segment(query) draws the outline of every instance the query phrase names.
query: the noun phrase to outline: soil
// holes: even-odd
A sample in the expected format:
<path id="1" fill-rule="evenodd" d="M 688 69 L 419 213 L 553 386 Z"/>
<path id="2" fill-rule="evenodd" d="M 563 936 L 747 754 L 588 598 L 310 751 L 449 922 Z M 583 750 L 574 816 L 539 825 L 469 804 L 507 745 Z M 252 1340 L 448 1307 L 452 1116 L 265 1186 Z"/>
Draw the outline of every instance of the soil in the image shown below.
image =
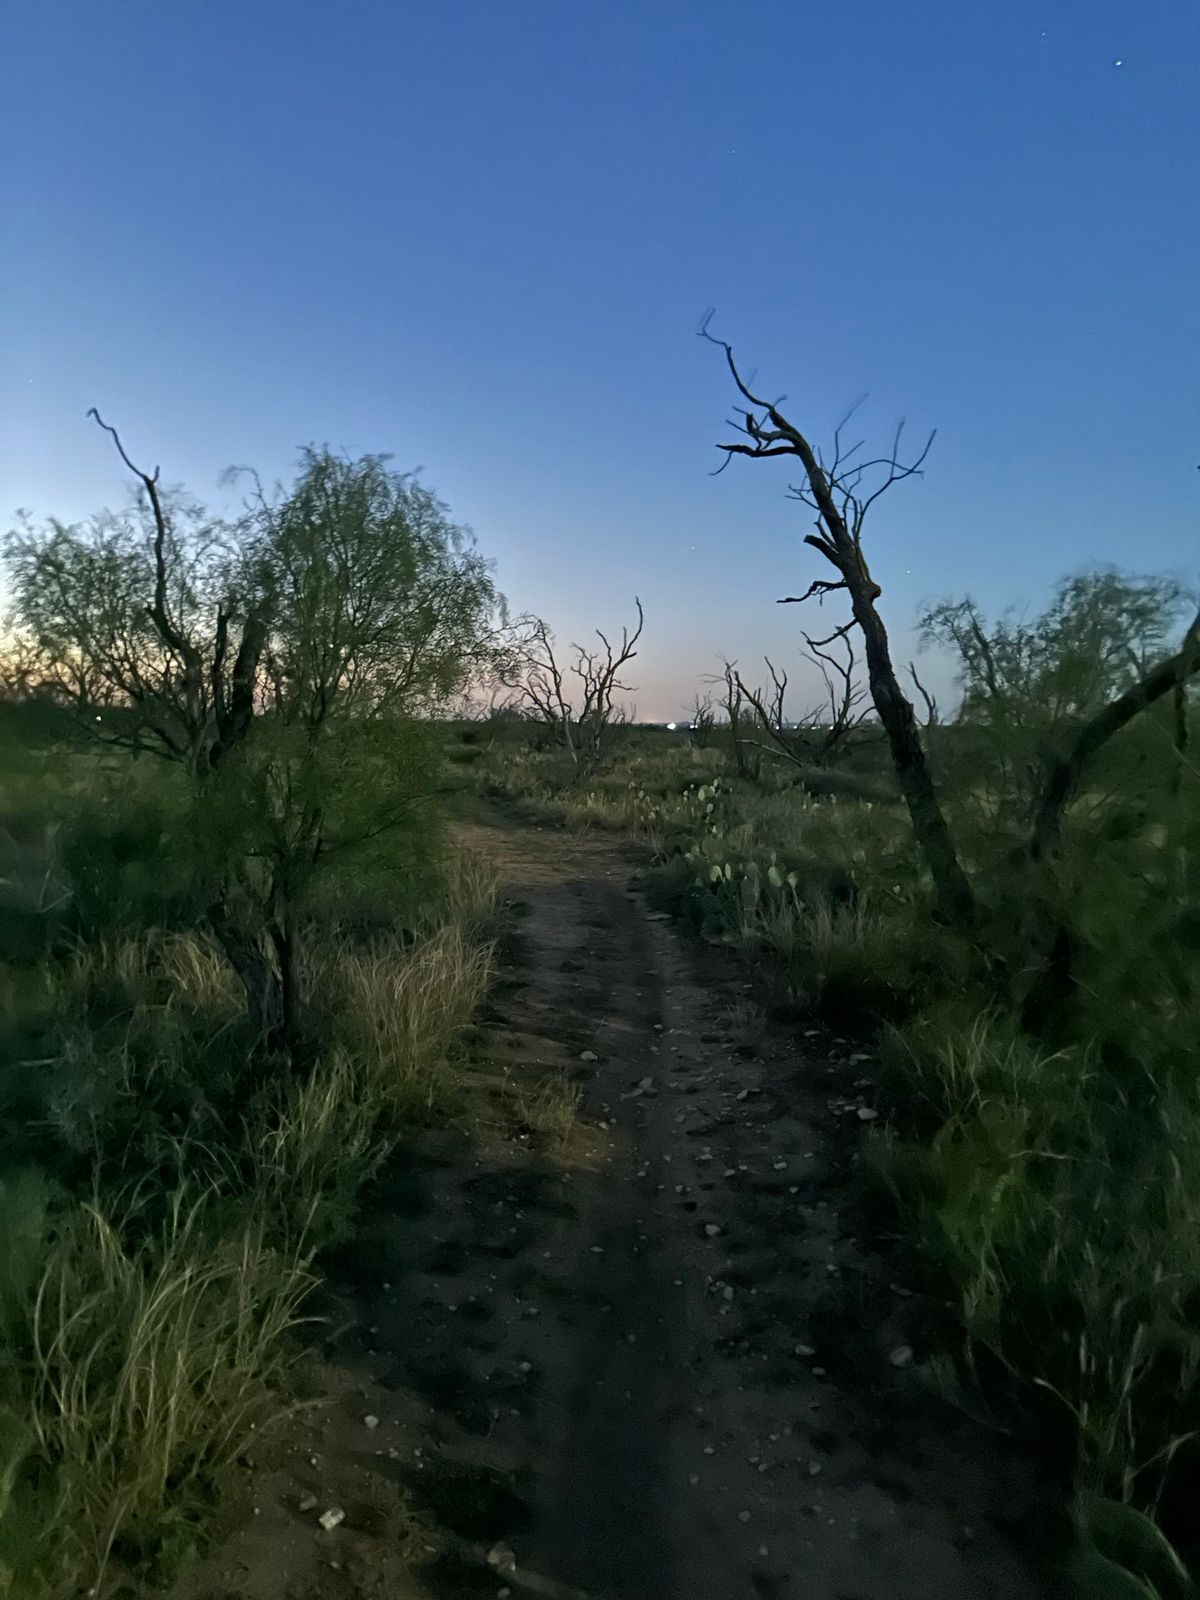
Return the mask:
<path id="1" fill-rule="evenodd" d="M 1020 1600 L 1049 1593 L 1036 1569 L 1054 1535 L 1038 1508 L 1052 1502 L 1037 1466 L 1016 1442 L 951 1408 L 926 1381 L 922 1335 L 937 1308 L 905 1282 L 905 1260 L 855 1240 L 854 1169 L 875 1110 L 868 1050 L 801 1019 L 776 1017 L 733 954 L 685 939 L 647 902 L 640 877 L 612 846 L 498 820 L 471 831 L 505 873 L 508 927 L 475 1053 L 487 1072 L 537 1081 L 568 1072 L 583 1092 L 578 1124 L 561 1148 L 488 1128 L 420 1134 L 382 1176 L 353 1241 L 329 1259 L 328 1335 L 307 1376 L 315 1398 L 255 1460 L 212 1554 L 175 1588 L 176 1600 L 447 1599 L 536 1595 L 568 1600 Z"/>

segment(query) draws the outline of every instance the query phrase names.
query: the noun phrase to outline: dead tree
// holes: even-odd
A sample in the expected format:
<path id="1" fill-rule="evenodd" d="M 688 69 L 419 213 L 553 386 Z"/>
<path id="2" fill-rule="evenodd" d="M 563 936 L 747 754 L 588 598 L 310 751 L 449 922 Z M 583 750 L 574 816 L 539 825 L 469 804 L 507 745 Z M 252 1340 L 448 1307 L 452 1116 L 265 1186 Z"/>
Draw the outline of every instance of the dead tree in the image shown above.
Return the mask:
<path id="1" fill-rule="evenodd" d="M 746 736 L 746 728 L 751 719 L 747 709 L 736 662 L 724 661 L 722 678 L 712 680 L 724 685 L 720 702 L 729 730 L 735 768 L 739 777 L 755 782 L 759 779 L 761 765 L 759 747 Z"/>
<path id="2" fill-rule="evenodd" d="M 716 713 L 711 694 L 707 694 L 695 696 L 690 718 L 690 728 L 693 744 L 700 748 L 705 748 L 710 744 L 716 721 Z"/>
<path id="3" fill-rule="evenodd" d="M 613 728 L 622 724 L 628 715 L 615 698 L 633 687 L 621 680 L 621 672 L 635 656 L 644 625 L 644 615 L 640 600 L 635 597 L 638 623 L 632 631 L 623 626 L 619 645 L 598 628 L 599 650 L 572 644 L 573 659 L 566 665 L 560 659 L 553 634 L 544 620 L 530 618 L 519 646 L 503 669 L 502 683 L 517 694 L 532 716 L 544 724 L 569 757 L 578 776 L 592 771 L 606 752 Z"/>
<path id="4" fill-rule="evenodd" d="M 902 691 L 891 657 L 887 633 L 877 605 L 882 590 L 872 576 L 861 543 L 864 521 L 873 504 L 894 484 L 920 473 L 933 436 L 910 462 L 899 458 L 902 424 L 887 455 L 864 460 L 858 456 L 862 445 L 843 446 L 841 424 L 835 432 L 832 459 L 826 463 L 775 402 L 760 398 L 742 378 L 730 345 L 709 333 L 707 318 L 700 333 L 724 352 L 730 375 L 745 405 L 732 424 L 745 439 L 721 445 L 727 463 L 736 454 L 758 459 L 788 457 L 799 461 L 804 475 L 790 493 L 817 512 L 816 531 L 805 536 L 805 543 L 819 552 L 836 572 L 835 578 L 814 580 L 802 595 L 786 597 L 781 603 L 798 603 L 841 591 L 849 600 L 852 618 L 816 644 L 823 649 L 857 628 L 862 635 L 871 697 L 888 740 L 891 757 L 920 848 L 933 881 L 938 912 L 943 920 L 966 930 L 976 922 L 975 897 L 956 850 L 933 780 L 912 705 Z"/>
<path id="5" fill-rule="evenodd" d="M 825 764 L 869 715 L 865 690 L 854 676 L 855 659 L 852 644 L 843 636 L 838 642 L 845 648 L 846 660 L 840 659 L 805 636 L 810 649 L 805 658 L 818 668 L 826 686 L 827 704 L 808 708 L 797 721 L 787 719 L 785 708 L 788 679 L 787 672 L 777 669 L 768 657 L 763 658 L 771 681 L 771 691 L 750 688 L 739 676 L 736 684 L 766 742 L 757 741 L 759 749 L 799 767 Z"/>

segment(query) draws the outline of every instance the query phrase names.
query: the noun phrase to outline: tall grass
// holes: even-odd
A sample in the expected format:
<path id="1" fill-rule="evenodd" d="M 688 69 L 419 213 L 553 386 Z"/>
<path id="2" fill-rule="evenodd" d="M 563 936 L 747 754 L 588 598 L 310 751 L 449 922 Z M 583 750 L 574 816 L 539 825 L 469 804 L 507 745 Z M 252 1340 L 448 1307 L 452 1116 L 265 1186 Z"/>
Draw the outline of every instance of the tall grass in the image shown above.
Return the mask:
<path id="1" fill-rule="evenodd" d="M 1195 1314 L 1200 1298 L 1200 1145 L 1195 1084 L 1184 1080 L 1122 1085 L 1086 1047 L 1047 1053 L 992 1013 L 963 1022 L 930 1016 L 892 1035 L 891 1068 L 928 1111 L 935 1131 L 926 1143 L 904 1145 L 883 1159 L 903 1205 L 958 1287 L 966 1332 L 1014 1372 L 1052 1396 L 1075 1440 L 1081 1482 L 1150 1504 L 1162 1493 L 1172 1459 L 1200 1423 L 1200 1337 Z"/>
<path id="2" fill-rule="evenodd" d="M 135 1248 L 127 1243 L 121 1221 L 90 1207 L 64 1231 L 50 1258 L 33 1307 L 33 1395 L 30 1409 L 33 1443 L 55 1483 L 58 1513 L 49 1527 L 60 1571 L 86 1573 L 97 1588 L 114 1553 L 138 1568 L 187 1541 L 210 1503 L 214 1483 L 279 1410 L 278 1394 L 288 1363 L 287 1333 L 298 1324 L 305 1294 L 313 1282 L 306 1255 L 273 1247 L 253 1222 L 236 1235 L 215 1234 L 206 1223 L 210 1197 L 178 1194 L 167 1227 Z"/>
<path id="3" fill-rule="evenodd" d="M 130 1571 L 153 1581 L 197 1538 L 226 1470 L 287 1402 L 287 1372 L 319 1248 L 351 1227 L 358 1192 L 409 1122 L 452 1114 L 463 1103 L 458 1043 L 489 983 L 490 949 L 483 939 L 497 889 L 487 863 L 471 859 L 450 867 L 438 906 L 409 926 L 363 939 L 314 923 L 302 961 L 310 1049 L 289 1071 L 255 1054 L 240 984 L 221 951 L 202 934 L 157 930 L 104 934 L 52 958 L 2 973 L 22 1029 L 0 1067 L 0 1092 L 11 1112 L 6 1133 L 9 1161 L 21 1151 L 41 1164 L 0 1174 L 0 1586 L 101 1592 Z"/>
<path id="4" fill-rule="evenodd" d="M 400 962 L 394 950 L 343 948 L 337 955 L 335 981 L 342 1000 L 342 1029 L 362 1097 L 380 1123 L 388 1127 L 433 1110 L 440 1098 L 454 1091 L 447 1070 L 447 1050 L 472 1016 L 488 985 L 491 950 L 478 944 L 459 924 L 448 924 L 418 945 Z"/>

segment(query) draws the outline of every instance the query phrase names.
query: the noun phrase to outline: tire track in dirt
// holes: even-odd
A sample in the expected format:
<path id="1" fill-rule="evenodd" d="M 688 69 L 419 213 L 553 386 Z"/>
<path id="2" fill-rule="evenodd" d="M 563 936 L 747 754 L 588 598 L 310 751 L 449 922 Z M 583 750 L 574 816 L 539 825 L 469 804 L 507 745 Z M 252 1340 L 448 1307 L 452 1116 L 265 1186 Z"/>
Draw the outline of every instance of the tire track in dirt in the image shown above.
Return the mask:
<path id="1" fill-rule="evenodd" d="M 1027 1463 L 929 1397 L 887 1358 L 908 1336 L 917 1301 L 898 1294 L 881 1326 L 854 1332 L 855 1352 L 830 1344 L 863 1260 L 842 1216 L 857 1117 L 831 1111 L 861 1066 L 817 1029 L 771 1023 L 729 953 L 683 944 L 612 850 L 543 830 L 498 826 L 470 830 L 502 869 L 514 911 L 479 1049 L 490 1071 L 533 1074 L 567 1070 L 580 1082 L 590 1158 L 573 1166 L 485 1136 L 426 1135 L 393 1164 L 355 1241 L 332 1264 L 347 1326 L 320 1381 L 342 1398 L 256 1487 L 258 1511 L 221 1551 L 222 1578 L 185 1596 L 417 1596 L 449 1600 L 534 1593 L 565 1600 L 1023 1600 L 1043 1592 L 1009 1535 L 1035 1522 L 1040 1495 Z M 448 1552 L 413 1578 L 402 1558 L 420 1539 L 397 1521 L 398 1490 L 451 1537 Z M 314 1529 L 314 1513 L 335 1502 L 347 1516 L 332 1534 Z"/>

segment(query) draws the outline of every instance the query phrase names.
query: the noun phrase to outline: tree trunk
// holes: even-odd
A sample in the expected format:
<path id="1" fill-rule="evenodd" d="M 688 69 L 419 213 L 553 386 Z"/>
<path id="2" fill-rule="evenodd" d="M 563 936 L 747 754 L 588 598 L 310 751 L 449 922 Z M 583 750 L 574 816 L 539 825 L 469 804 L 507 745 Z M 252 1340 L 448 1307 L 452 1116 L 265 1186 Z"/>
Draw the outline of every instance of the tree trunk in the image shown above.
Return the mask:
<path id="1" fill-rule="evenodd" d="M 243 987 L 248 1012 L 258 1036 L 266 1043 L 277 1037 L 283 1008 L 279 980 L 259 939 L 250 934 L 221 897 L 212 903 L 207 911 L 207 919 L 213 934 Z"/>
<path id="2" fill-rule="evenodd" d="M 917 841 L 933 880 L 938 916 L 946 923 L 968 933 L 977 918 L 974 893 L 959 860 L 934 784 L 912 704 L 902 691 L 893 665 L 886 630 L 875 604 L 879 591 L 857 549 L 842 567 L 855 618 L 862 632 L 872 699 L 888 740 L 892 762 Z"/>
<path id="3" fill-rule="evenodd" d="M 278 969 L 278 1020 L 275 1040 L 289 1057 L 294 1057 L 298 1041 L 299 1019 L 299 993 L 296 950 L 286 913 L 272 921 L 270 931 Z"/>

